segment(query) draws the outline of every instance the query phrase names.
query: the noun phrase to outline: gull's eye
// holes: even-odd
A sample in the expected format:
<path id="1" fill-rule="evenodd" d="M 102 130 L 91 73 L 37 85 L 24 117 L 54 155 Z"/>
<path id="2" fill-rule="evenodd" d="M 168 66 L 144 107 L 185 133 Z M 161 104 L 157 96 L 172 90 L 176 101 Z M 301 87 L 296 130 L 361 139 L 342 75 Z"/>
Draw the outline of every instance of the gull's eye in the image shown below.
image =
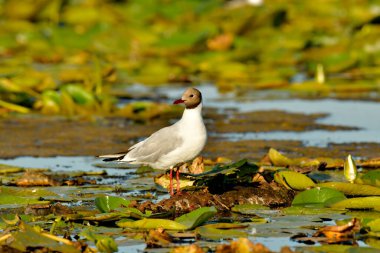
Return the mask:
<path id="1" fill-rule="evenodd" d="M 194 97 L 193 93 L 192 95 L 191 93 L 190 97 Z"/>

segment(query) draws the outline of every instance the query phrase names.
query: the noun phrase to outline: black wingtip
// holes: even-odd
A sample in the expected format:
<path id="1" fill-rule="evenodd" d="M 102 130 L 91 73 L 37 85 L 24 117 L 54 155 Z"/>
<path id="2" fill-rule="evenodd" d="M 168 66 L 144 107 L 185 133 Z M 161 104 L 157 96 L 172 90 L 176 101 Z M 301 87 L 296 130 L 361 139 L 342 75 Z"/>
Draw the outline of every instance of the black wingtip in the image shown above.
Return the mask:
<path id="1" fill-rule="evenodd" d="M 107 158 L 103 159 L 104 162 L 117 161 L 119 161 L 123 159 L 125 155 L 121 155 L 123 156 L 115 157 Z"/>

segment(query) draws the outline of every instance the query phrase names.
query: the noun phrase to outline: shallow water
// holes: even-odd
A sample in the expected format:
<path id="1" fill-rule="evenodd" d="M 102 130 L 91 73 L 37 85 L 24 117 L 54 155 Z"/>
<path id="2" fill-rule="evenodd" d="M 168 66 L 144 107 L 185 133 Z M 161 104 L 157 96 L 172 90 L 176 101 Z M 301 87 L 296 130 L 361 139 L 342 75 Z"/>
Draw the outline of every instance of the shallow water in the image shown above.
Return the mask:
<path id="1" fill-rule="evenodd" d="M 380 122 L 379 117 L 380 107 L 380 103 L 368 101 L 325 99 L 316 100 L 292 99 L 283 99 L 269 100 L 268 97 L 279 96 L 283 98 L 285 94 L 276 92 L 273 96 L 268 95 L 268 91 L 260 92 L 253 96 L 249 95 L 236 97 L 232 93 L 220 94 L 215 86 L 208 85 L 198 86 L 204 95 L 204 106 L 216 108 L 222 112 L 228 109 L 233 108 L 241 112 L 269 110 L 282 110 L 288 112 L 311 114 L 312 113 L 324 113 L 329 115 L 316 121 L 319 123 L 333 125 L 340 125 L 360 128 L 359 130 L 347 131 L 348 130 L 332 131 L 317 130 L 301 132 L 285 132 L 285 131 L 261 133 L 247 132 L 249 133 L 233 133 L 217 135 L 218 136 L 226 137 L 233 141 L 242 140 L 255 140 L 259 139 L 282 140 L 297 140 L 302 141 L 304 145 L 325 147 L 330 143 L 371 142 L 380 143 Z M 177 98 L 182 95 L 183 87 L 158 88 L 159 93 L 167 95 L 170 100 Z"/>
<path id="2" fill-rule="evenodd" d="M 62 171 L 69 172 L 78 172 L 82 171 L 89 172 L 100 172 L 106 169 L 108 176 L 116 176 L 116 182 L 111 183 L 106 180 L 99 181 L 98 184 L 103 185 L 113 185 L 117 184 L 127 186 L 133 188 L 139 184 L 149 188 L 155 185 L 151 175 L 136 175 L 135 169 L 115 168 L 98 168 L 99 160 L 93 157 L 67 157 L 59 156 L 46 158 L 40 157 L 20 157 L 13 159 L 0 159 L 0 163 L 24 167 L 47 168 L 54 172 L 58 172 Z M 315 220 L 319 220 L 318 216 L 299 216 L 290 215 L 284 216 L 276 211 L 262 211 L 259 215 L 266 218 L 271 221 L 270 223 L 258 224 L 251 223 L 251 234 L 248 238 L 256 243 L 261 243 L 273 251 L 279 251 L 283 246 L 298 247 L 305 247 L 306 245 L 292 241 L 288 231 L 299 230 L 305 231 L 304 225 L 322 225 L 321 221 L 316 224 Z M 119 252 L 130 252 L 132 253 L 143 252 L 146 246 L 142 241 L 128 239 L 127 242 L 120 241 Z M 159 201 L 164 198 L 170 197 L 165 193 L 152 193 L 157 198 L 153 201 Z M 347 216 L 334 214 L 331 215 L 327 214 L 323 217 L 331 217 L 331 220 L 337 219 L 348 218 Z M 122 194 L 122 196 L 130 195 L 134 192 L 138 194 L 138 190 L 134 191 L 129 191 L 126 195 Z M 330 221 L 325 221 L 324 224 L 329 225 L 334 224 Z M 153 248 L 151 252 L 156 252 Z M 366 244 L 359 242 L 364 246 Z"/>

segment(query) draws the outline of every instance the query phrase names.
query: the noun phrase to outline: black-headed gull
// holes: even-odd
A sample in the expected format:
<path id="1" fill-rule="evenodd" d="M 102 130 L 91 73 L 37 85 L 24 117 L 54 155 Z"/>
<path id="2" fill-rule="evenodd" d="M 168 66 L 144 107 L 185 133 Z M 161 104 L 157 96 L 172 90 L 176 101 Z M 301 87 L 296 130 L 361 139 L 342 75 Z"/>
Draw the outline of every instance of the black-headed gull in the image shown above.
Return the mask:
<path id="1" fill-rule="evenodd" d="M 183 94 L 181 98 L 175 101 L 174 104 L 179 104 L 183 103 L 186 107 L 180 120 L 172 125 L 161 129 L 154 133 L 146 139 L 130 147 L 126 153 L 98 156 L 107 161 L 115 161 L 124 162 L 132 164 L 141 164 L 148 165 L 157 169 L 170 169 L 170 194 L 174 196 L 173 183 L 173 169 L 179 164 L 193 159 L 200 153 L 205 145 L 207 137 L 207 133 L 202 116 L 202 95 L 200 91 L 194 88 L 188 88 Z M 180 193 L 179 174 L 179 167 L 176 172 L 177 186 L 177 193 Z"/>

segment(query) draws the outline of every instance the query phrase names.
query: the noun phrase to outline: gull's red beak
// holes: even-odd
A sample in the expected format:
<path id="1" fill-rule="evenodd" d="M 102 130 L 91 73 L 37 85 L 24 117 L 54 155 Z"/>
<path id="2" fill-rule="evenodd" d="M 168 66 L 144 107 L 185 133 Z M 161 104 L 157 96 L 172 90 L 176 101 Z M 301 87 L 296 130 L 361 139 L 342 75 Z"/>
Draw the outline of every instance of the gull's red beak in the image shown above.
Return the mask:
<path id="1" fill-rule="evenodd" d="M 184 101 L 186 100 L 179 99 L 177 100 L 176 100 L 172 103 L 174 104 L 178 104 L 186 102 Z"/>

